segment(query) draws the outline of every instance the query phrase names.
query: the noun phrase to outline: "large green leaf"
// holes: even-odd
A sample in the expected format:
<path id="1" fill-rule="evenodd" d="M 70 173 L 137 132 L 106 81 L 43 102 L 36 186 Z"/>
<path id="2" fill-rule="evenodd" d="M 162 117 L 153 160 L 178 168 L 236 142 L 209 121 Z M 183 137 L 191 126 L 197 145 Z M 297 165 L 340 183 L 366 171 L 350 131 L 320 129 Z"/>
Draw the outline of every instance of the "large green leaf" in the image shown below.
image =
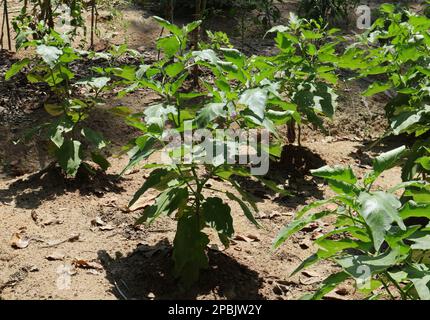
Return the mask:
<path id="1" fill-rule="evenodd" d="M 206 199 L 202 206 L 202 212 L 205 218 L 206 223 L 212 228 L 216 230 L 222 243 L 228 248 L 230 240 L 234 233 L 233 221 L 232 217 L 230 213 L 230 207 L 226 204 L 219 198 L 211 197 Z"/>
<path id="2" fill-rule="evenodd" d="M 179 51 L 181 46 L 179 40 L 174 36 L 170 36 L 168 37 L 160 38 L 157 42 L 157 49 L 161 50 L 165 53 L 167 57 L 171 57 L 175 55 Z"/>
<path id="3" fill-rule="evenodd" d="M 240 97 L 239 102 L 240 103 L 246 106 L 261 120 L 265 119 L 265 114 L 266 106 L 268 98 L 268 93 L 266 89 L 260 88 L 255 88 L 253 89 L 249 89 L 244 92 Z"/>
<path id="4" fill-rule="evenodd" d="M 346 272 L 356 279 L 367 280 L 362 277 L 369 277 L 374 274 L 382 272 L 402 261 L 406 256 L 401 255 L 396 251 L 393 250 L 377 256 L 359 255 L 353 255 L 341 258 L 335 260 L 341 265 L 345 272 Z"/>
<path id="5" fill-rule="evenodd" d="M 208 124 L 219 117 L 226 117 L 227 113 L 225 109 L 225 103 L 210 103 L 200 110 L 196 119 L 197 124 L 199 128 L 206 128 Z"/>
<path id="6" fill-rule="evenodd" d="M 367 97 L 367 96 L 371 96 L 385 91 L 391 88 L 392 86 L 390 83 L 383 84 L 376 82 L 369 86 L 369 87 L 364 93 L 363 91 L 363 95 Z"/>
<path id="7" fill-rule="evenodd" d="M 402 230 L 407 230 L 399 213 L 398 209 L 402 206 L 400 202 L 394 195 L 379 191 L 378 192 L 372 193 L 362 192 L 357 200 L 360 205 L 359 212 L 364 219 L 371 230 L 375 249 L 378 251 L 383 243 L 385 234 L 390 228 L 393 222 L 396 222 Z"/>
<path id="8" fill-rule="evenodd" d="M 321 299 L 327 294 L 333 290 L 340 284 L 346 280 L 350 277 L 346 272 L 338 272 L 327 277 L 322 283 L 320 287 L 315 293 L 306 295 L 300 299 L 304 300 L 319 300 Z"/>
<path id="9" fill-rule="evenodd" d="M 130 160 L 128 164 L 123 170 L 120 174 L 121 175 L 122 175 L 128 170 L 136 165 L 143 160 L 149 157 L 156 150 L 153 146 L 157 143 L 157 139 L 147 136 L 143 136 L 140 140 L 140 141 L 139 145 L 134 148 L 130 158 Z"/>
<path id="10" fill-rule="evenodd" d="M 5 80 L 7 81 L 18 73 L 24 68 L 29 65 L 30 61 L 28 58 L 24 58 L 24 59 L 17 62 L 12 65 L 10 69 L 6 72 L 5 76 Z"/>
<path id="11" fill-rule="evenodd" d="M 430 203 L 426 204 L 418 204 L 415 202 L 411 200 L 404 204 L 404 206 L 400 209 L 399 214 L 403 220 L 411 217 L 422 217 L 429 218 L 430 220 Z"/>
<path id="12" fill-rule="evenodd" d="M 48 133 L 51 141 L 59 148 L 63 145 L 64 139 L 64 134 L 69 132 L 73 130 L 74 124 L 69 117 L 64 116 L 60 118 L 56 121 L 50 125 L 49 133 Z"/>
<path id="13" fill-rule="evenodd" d="M 174 78 L 175 77 L 184 70 L 185 67 L 184 66 L 182 62 L 177 62 L 175 63 L 169 64 L 165 69 L 166 74 L 170 77 Z"/>
<path id="14" fill-rule="evenodd" d="M 146 222 L 151 223 L 156 220 L 159 216 L 164 215 L 170 215 L 177 210 L 182 210 L 187 203 L 189 194 L 187 188 L 172 188 L 166 190 L 159 195 L 153 205 L 146 207 L 141 217 L 137 220 L 137 224 Z"/>
<path id="15" fill-rule="evenodd" d="M 395 149 L 377 156 L 373 161 L 373 169 L 377 176 L 379 176 L 382 172 L 391 168 L 395 166 L 404 153 L 406 149 L 405 145 Z"/>
<path id="16" fill-rule="evenodd" d="M 151 188 L 154 188 L 158 190 L 163 190 L 168 187 L 168 182 L 178 177 L 178 175 L 175 171 L 162 168 L 159 168 L 152 171 L 149 176 L 145 181 L 141 188 L 136 192 L 133 198 L 129 204 L 130 208 L 145 192 Z"/>
<path id="17" fill-rule="evenodd" d="M 79 168 L 82 162 L 81 147 L 81 143 L 78 141 L 69 140 L 65 140 L 61 146 L 56 152 L 56 156 L 61 167 L 67 175 L 74 176 L 76 175 Z"/>
<path id="18" fill-rule="evenodd" d="M 86 127 L 81 130 L 81 134 L 92 144 L 98 149 L 102 149 L 106 147 L 107 143 L 104 139 L 101 133 L 95 131 L 89 128 Z"/>
<path id="19" fill-rule="evenodd" d="M 53 68 L 61 55 L 63 53 L 62 50 L 61 50 L 54 46 L 39 45 L 36 50 L 37 54 L 41 56 L 45 63 L 49 65 L 51 69 L 52 68 Z"/>
<path id="20" fill-rule="evenodd" d="M 330 211 L 324 211 L 313 214 L 309 215 L 293 221 L 280 231 L 276 239 L 274 240 L 273 247 L 275 249 L 277 248 L 283 243 L 292 235 L 303 229 L 305 227 L 310 223 L 314 221 L 318 220 L 333 213 Z"/>
<path id="21" fill-rule="evenodd" d="M 174 275 L 180 278 L 182 282 L 188 287 L 193 283 L 198 280 L 200 270 L 208 267 L 208 259 L 205 252 L 206 247 L 209 243 L 208 236 L 201 231 L 200 220 L 198 215 L 190 213 L 182 216 L 179 220 L 178 223 L 176 235 L 174 241 L 173 257 L 174 263 Z"/>
<path id="22" fill-rule="evenodd" d="M 237 202 L 240 206 L 241 208 L 248 220 L 258 227 L 260 227 L 260 225 L 256 220 L 253 213 L 246 203 L 238 197 L 232 193 L 228 192 L 226 192 L 226 194 L 229 198 L 230 199 Z"/>
<path id="23" fill-rule="evenodd" d="M 311 170 L 312 175 L 323 178 L 339 181 L 351 184 L 355 184 L 357 181 L 357 179 L 352 170 L 351 167 L 333 166 L 335 167 L 326 166 L 315 170 Z"/>
<path id="24" fill-rule="evenodd" d="M 157 16 L 152 17 L 164 28 L 169 31 L 173 34 L 177 36 L 179 36 L 182 34 L 182 30 L 177 26 L 162 18 Z"/>
<path id="25" fill-rule="evenodd" d="M 408 279 L 410 279 L 414 285 L 415 288 L 420 299 L 425 300 L 430 300 L 430 271 L 427 265 L 421 264 L 413 264 L 404 269 L 407 273 Z"/>

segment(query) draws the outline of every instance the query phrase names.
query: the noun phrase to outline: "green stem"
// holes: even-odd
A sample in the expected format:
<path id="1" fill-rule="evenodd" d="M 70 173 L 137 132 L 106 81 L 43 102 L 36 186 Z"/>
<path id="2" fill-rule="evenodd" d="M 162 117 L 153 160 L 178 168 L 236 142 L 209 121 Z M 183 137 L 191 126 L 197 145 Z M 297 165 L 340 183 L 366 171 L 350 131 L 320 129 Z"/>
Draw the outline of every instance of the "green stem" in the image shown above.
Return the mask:
<path id="1" fill-rule="evenodd" d="M 392 300 L 395 300 L 395 298 L 391 292 L 388 286 L 385 281 L 381 278 L 380 280 L 383 285 L 385 289 L 388 293 Z"/>
<path id="2" fill-rule="evenodd" d="M 395 279 L 391 277 L 387 271 L 385 271 L 384 274 L 395 286 L 398 290 L 403 300 L 407 300 L 407 296 L 405 292 L 403 290 L 399 284 Z"/>

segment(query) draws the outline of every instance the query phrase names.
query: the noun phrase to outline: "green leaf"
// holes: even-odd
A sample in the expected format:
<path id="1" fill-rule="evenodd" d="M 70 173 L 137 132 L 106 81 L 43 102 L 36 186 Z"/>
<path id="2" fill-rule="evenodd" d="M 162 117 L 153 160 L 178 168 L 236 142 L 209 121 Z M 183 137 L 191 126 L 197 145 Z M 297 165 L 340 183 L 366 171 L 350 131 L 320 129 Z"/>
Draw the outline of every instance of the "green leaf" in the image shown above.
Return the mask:
<path id="1" fill-rule="evenodd" d="M 153 148 L 157 141 L 154 137 L 144 136 L 140 141 L 140 145 L 133 150 L 135 151 L 132 155 L 128 164 L 123 170 L 120 174 L 121 175 L 122 175 L 128 170 L 133 167 L 140 162 L 148 157 L 154 152 L 155 152 L 155 149 Z"/>
<path id="2" fill-rule="evenodd" d="M 232 193 L 231 193 L 227 191 L 226 194 L 231 200 L 238 202 L 241 208 L 248 220 L 258 227 L 260 227 L 260 225 L 256 220 L 253 213 L 247 205 L 242 200 Z"/>
<path id="3" fill-rule="evenodd" d="M 239 103 L 249 107 L 249 108 L 261 121 L 266 117 L 264 116 L 268 97 L 267 90 L 260 88 L 251 89 L 247 90 L 240 96 Z"/>
<path id="4" fill-rule="evenodd" d="M 422 217 L 429 218 L 430 220 L 430 203 L 428 204 L 418 204 L 414 201 L 410 200 L 400 209 L 399 214 L 402 219 L 406 219 L 412 217 Z"/>
<path id="5" fill-rule="evenodd" d="M 338 285 L 346 280 L 350 277 L 347 273 L 342 271 L 335 274 L 333 274 L 326 278 L 322 283 L 321 287 L 314 293 L 310 295 L 306 295 L 303 299 L 310 300 L 319 300 L 321 299 L 327 294 L 336 288 Z"/>
<path id="6" fill-rule="evenodd" d="M 187 34 L 193 31 L 201 25 L 202 21 L 200 20 L 196 21 L 194 21 L 186 25 L 184 28 L 185 33 L 187 33 Z"/>
<path id="7" fill-rule="evenodd" d="M 175 55 L 180 49 L 180 43 L 178 39 L 174 36 L 169 36 L 171 37 L 160 38 L 157 42 L 157 49 L 161 50 L 165 53 L 167 57 L 171 57 Z"/>
<path id="8" fill-rule="evenodd" d="M 227 116 L 227 112 L 225 109 L 225 103 L 210 103 L 200 110 L 200 111 L 197 116 L 196 121 L 199 128 L 206 128 L 208 124 L 219 117 L 225 117 Z"/>
<path id="9" fill-rule="evenodd" d="M 420 299 L 425 300 L 430 300 L 430 272 L 427 266 L 423 264 L 415 264 L 407 267 L 405 270 L 407 273 L 408 279 L 413 283 L 418 295 Z"/>
<path id="10" fill-rule="evenodd" d="M 37 54 L 41 56 L 45 63 L 49 65 L 51 69 L 55 66 L 56 63 L 63 52 L 61 50 L 54 46 L 39 45 L 36 50 Z"/>
<path id="11" fill-rule="evenodd" d="M 91 155 L 92 161 L 98 165 L 99 165 L 102 170 L 105 171 L 111 166 L 111 165 L 107 159 L 105 157 L 98 153 L 92 152 Z"/>
<path id="12" fill-rule="evenodd" d="M 414 242 L 411 246 L 411 249 L 418 250 L 430 250 L 430 234 L 427 234 L 427 235 L 420 237 L 414 238 L 410 238 L 408 239 Z"/>
<path id="13" fill-rule="evenodd" d="M 63 145 L 64 139 L 64 134 L 69 132 L 73 130 L 74 124 L 69 117 L 68 117 L 62 116 L 64 117 L 59 118 L 56 122 L 52 123 L 50 127 L 49 134 L 50 140 L 59 148 Z"/>
<path id="14" fill-rule="evenodd" d="M 159 195 L 156 199 L 154 204 L 150 206 L 146 207 L 142 215 L 135 223 L 138 224 L 146 222 L 151 223 L 156 220 L 159 216 L 164 215 L 170 215 L 177 210 L 181 210 L 187 204 L 189 194 L 187 188 L 172 188 L 166 190 Z"/>
<path id="15" fill-rule="evenodd" d="M 106 147 L 107 143 L 104 139 L 101 133 L 95 131 L 89 128 L 86 127 L 81 130 L 81 134 L 92 144 L 98 149 L 102 149 Z"/>
<path id="16" fill-rule="evenodd" d="M 61 146 L 56 152 L 56 156 L 61 167 L 67 175 L 74 177 L 77 173 L 80 166 L 82 162 L 81 149 L 81 143 L 78 141 L 69 140 L 65 140 Z"/>
<path id="17" fill-rule="evenodd" d="M 336 260 L 342 267 L 344 271 L 351 275 L 354 278 L 363 281 L 365 276 L 369 277 L 374 274 L 382 272 L 402 261 L 405 257 L 394 250 L 392 250 L 377 256 L 359 255 L 352 255 L 348 257 L 337 259 Z"/>
<path id="18" fill-rule="evenodd" d="M 219 198 L 211 197 L 206 199 L 202 206 L 202 213 L 204 214 L 205 220 L 208 226 L 216 230 L 222 243 L 228 248 L 230 240 L 234 234 L 233 221 L 230 211 L 231 211 L 230 207 L 226 204 Z"/>
<path id="19" fill-rule="evenodd" d="M 181 217 L 178 222 L 177 230 L 174 242 L 173 256 L 174 264 L 174 275 L 180 278 L 182 282 L 185 286 L 189 287 L 198 280 L 199 276 L 200 270 L 208 267 L 208 259 L 205 253 L 206 247 L 209 243 L 208 236 L 201 231 L 199 216 L 195 214 L 188 214 Z"/>
<path id="20" fill-rule="evenodd" d="M 293 221 L 281 230 L 274 242 L 272 247 L 275 249 L 279 247 L 283 243 L 292 235 L 303 229 L 307 225 L 312 222 L 320 219 L 333 213 L 330 211 L 324 211 L 322 212 L 315 213 Z"/>
<path id="21" fill-rule="evenodd" d="M 163 27 L 167 30 L 171 32 L 173 34 L 179 36 L 182 34 L 182 30 L 177 26 L 162 18 L 157 16 L 152 17 Z"/>
<path id="22" fill-rule="evenodd" d="M 371 230 L 374 243 L 375 250 L 379 250 L 384 240 L 384 237 L 386 233 L 390 228 L 393 222 L 396 222 L 402 230 L 407 230 L 399 214 L 398 210 L 401 206 L 401 203 L 391 194 L 378 191 L 379 192 L 371 193 L 362 192 L 357 200 L 360 205 L 359 212 L 364 219 Z"/>
<path id="23" fill-rule="evenodd" d="M 64 108 L 62 105 L 56 104 L 50 104 L 46 103 L 44 106 L 45 109 L 50 115 L 54 116 L 58 116 L 64 113 Z"/>
<path id="24" fill-rule="evenodd" d="M 393 86 L 390 84 L 383 84 L 376 82 L 369 86 L 369 88 L 365 91 L 363 92 L 363 96 L 367 96 L 366 97 L 374 95 L 385 91 L 391 88 Z"/>
<path id="25" fill-rule="evenodd" d="M 165 69 L 165 71 L 168 76 L 173 78 L 175 77 L 184 70 L 184 66 L 182 62 L 175 62 L 177 63 L 169 64 Z"/>
<path id="26" fill-rule="evenodd" d="M 17 62 L 12 65 L 5 75 L 5 80 L 7 81 L 18 73 L 23 69 L 29 65 L 30 61 L 28 58 L 24 58 L 24 59 Z"/>
<path id="27" fill-rule="evenodd" d="M 380 155 L 373 160 L 373 169 L 375 173 L 376 176 L 379 176 L 382 172 L 391 168 L 395 166 L 401 158 L 406 149 L 405 145 Z"/>
<path id="28" fill-rule="evenodd" d="M 430 171 L 430 158 L 429 156 L 426 156 L 418 158 L 415 162 L 421 165 L 425 170 Z"/>
<path id="29" fill-rule="evenodd" d="M 298 219 L 311 210 L 322 206 L 328 204 L 332 203 L 336 203 L 336 198 L 329 198 L 331 199 L 319 200 L 315 201 L 308 205 L 307 205 L 304 207 L 298 212 L 296 214 L 294 218 L 294 219 Z"/>
<path id="30" fill-rule="evenodd" d="M 136 203 L 145 192 L 151 188 L 154 188 L 158 190 L 164 190 L 167 186 L 168 182 L 178 177 L 178 175 L 175 171 L 169 170 L 162 168 L 152 170 L 149 176 L 145 181 L 141 188 L 136 192 L 133 198 L 129 204 L 129 208 L 135 203 Z"/>
<path id="31" fill-rule="evenodd" d="M 323 167 L 315 170 L 311 170 L 312 175 L 319 177 L 343 182 L 351 184 L 355 184 L 357 181 L 357 179 L 354 173 L 350 167 L 334 166 L 335 167 L 325 166 Z"/>

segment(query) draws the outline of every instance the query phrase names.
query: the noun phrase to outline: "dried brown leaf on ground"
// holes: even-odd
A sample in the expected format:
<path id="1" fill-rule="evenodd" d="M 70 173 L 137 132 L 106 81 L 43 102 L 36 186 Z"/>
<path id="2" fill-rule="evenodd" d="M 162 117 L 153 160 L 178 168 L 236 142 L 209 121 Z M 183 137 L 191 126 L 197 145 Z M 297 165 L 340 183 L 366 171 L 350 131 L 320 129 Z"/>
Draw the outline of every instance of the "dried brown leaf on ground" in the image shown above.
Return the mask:
<path id="1" fill-rule="evenodd" d="M 88 269 L 102 270 L 103 268 L 103 267 L 100 263 L 93 261 L 88 261 L 83 259 L 77 258 L 72 261 L 72 265 L 77 268 Z"/>
<path id="2" fill-rule="evenodd" d="M 63 260 L 65 257 L 65 253 L 62 251 L 54 251 L 53 253 L 45 257 L 47 260 L 54 261 Z"/>
<path id="3" fill-rule="evenodd" d="M 27 248 L 31 240 L 28 236 L 21 232 L 22 233 L 14 233 L 11 238 L 10 243 L 13 248 L 18 249 L 22 249 Z"/>

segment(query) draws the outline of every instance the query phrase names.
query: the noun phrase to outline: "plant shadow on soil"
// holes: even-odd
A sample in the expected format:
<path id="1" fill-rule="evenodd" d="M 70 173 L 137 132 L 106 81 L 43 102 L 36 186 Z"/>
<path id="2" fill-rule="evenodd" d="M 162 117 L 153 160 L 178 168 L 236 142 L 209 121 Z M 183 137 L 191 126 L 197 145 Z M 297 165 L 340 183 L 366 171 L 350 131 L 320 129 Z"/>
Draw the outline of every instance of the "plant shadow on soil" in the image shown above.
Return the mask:
<path id="1" fill-rule="evenodd" d="M 100 196 L 107 192 L 119 193 L 125 191 L 118 182 L 122 181 L 117 175 L 101 174 L 91 178 L 87 173 L 78 172 L 77 177 L 73 180 L 69 180 L 62 174 L 60 169 L 51 164 L 45 169 L 31 175 L 25 179 L 20 179 L 13 182 L 9 185 L 7 189 L 0 189 L 0 202 L 9 203 L 15 200 L 15 206 L 19 208 L 32 209 L 37 209 L 44 201 L 51 200 L 65 193 L 79 191 L 81 196 L 90 195 Z"/>
<path id="2" fill-rule="evenodd" d="M 320 200 L 323 196 L 323 192 L 318 187 L 317 180 L 310 176 L 310 170 L 320 168 L 327 163 L 317 154 L 306 147 L 291 145 L 287 145 L 283 147 L 280 159 L 277 161 L 270 160 L 269 168 L 269 172 L 264 178 L 273 182 L 278 185 L 282 185 L 286 186 L 286 190 L 292 194 L 288 196 L 281 196 L 275 197 L 275 192 L 262 185 L 262 183 L 258 181 L 248 179 L 238 178 L 238 183 L 248 192 L 255 196 L 255 201 L 259 202 L 266 198 L 272 198 L 273 201 L 283 206 L 290 208 L 295 208 L 306 203 L 306 199 L 313 197 Z"/>
<path id="3" fill-rule="evenodd" d="M 153 295 L 158 299 L 168 300 L 173 299 L 195 299 L 200 296 L 206 296 L 210 298 L 214 296 L 230 299 L 264 299 L 259 290 L 263 283 L 263 281 L 256 272 L 241 264 L 233 258 L 219 251 L 208 250 L 209 268 L 201 272 L 200 279 L 191 289 L 182 289 L 172 274 L 173 267 L 172 258 L 172 247 L 165 238 L 153 246 L 145 245 L 140 245 L 127 256 L 121 256 L 118 252 L 116 257 L 112 257 L 104 250 L 98 252 L 99 259 L 106 270 L 107 278 L 112 285 L 112 291 L 118 299 L 144 300 Z"/>

